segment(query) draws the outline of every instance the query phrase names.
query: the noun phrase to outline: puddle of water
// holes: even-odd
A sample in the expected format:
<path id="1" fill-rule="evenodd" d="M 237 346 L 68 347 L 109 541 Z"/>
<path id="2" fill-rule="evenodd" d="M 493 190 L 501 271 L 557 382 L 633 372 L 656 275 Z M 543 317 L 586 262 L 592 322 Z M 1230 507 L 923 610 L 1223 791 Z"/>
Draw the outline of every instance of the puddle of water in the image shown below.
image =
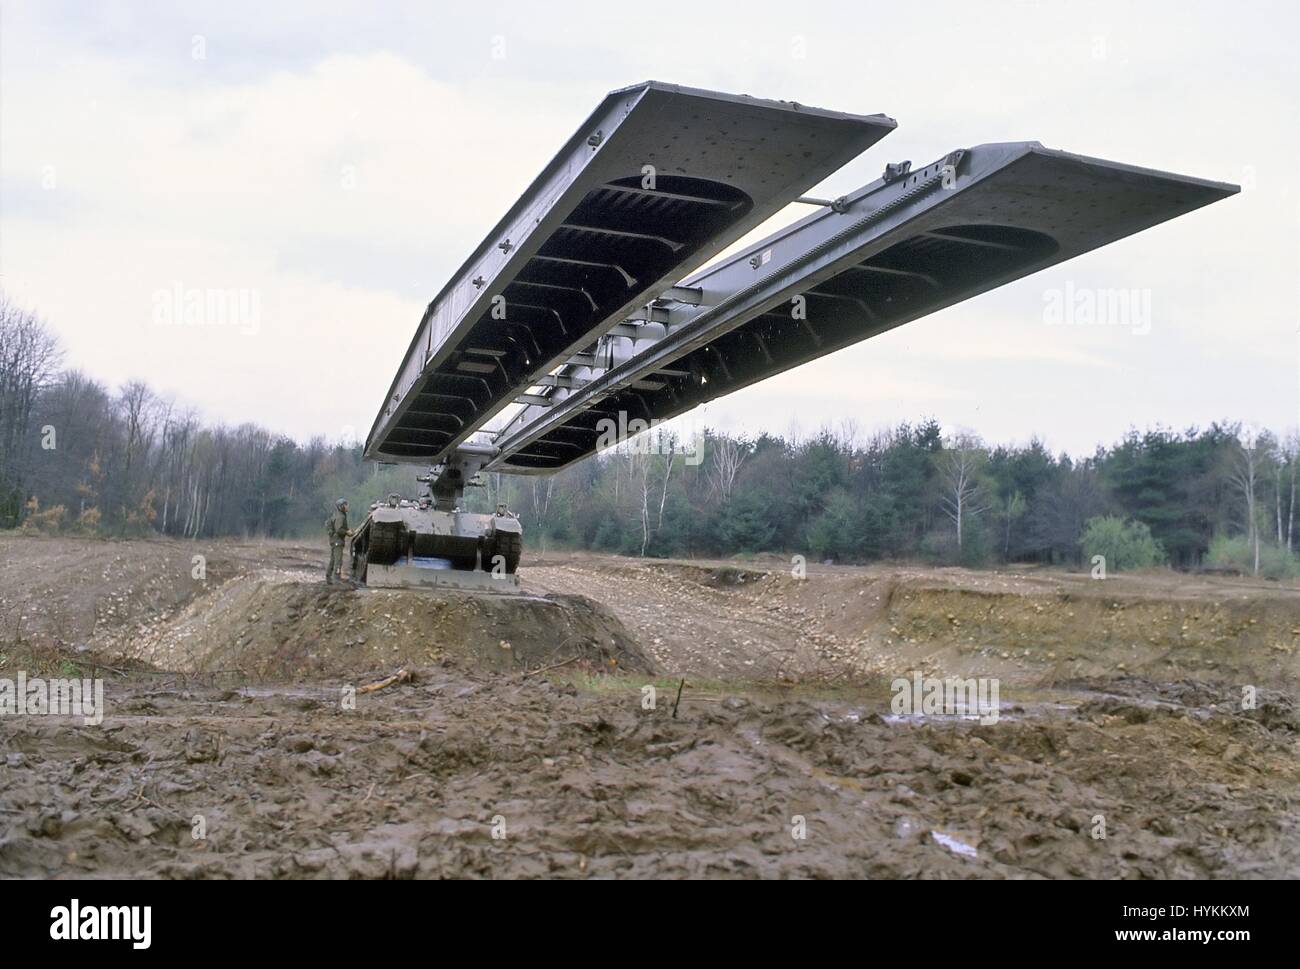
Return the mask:
<path id="1" fill-rule="evenodd" d="M 889 724 L 958 721 L 978 721 L 982 714 L 970 713 L 945 713 L 927 714 L 923 713 L 909 714 L 891 714 L 884 714 L 882 719 Z M 999 710 L 998 718 L 1002 720 L 1003 716 Z"/>
<path id="2" fill-rule="evenodd" d="M 235 691 L 240 695 L 254 698 L 287 697 L 320 699 L 330 692 L 322 689 L 282 687 L 275 688 L 265 687 L 242 687 Z"/>
<path id="3" fill-rule="evenodd" d="M 965 857 L 973 858 L 978 857 L 978 852 L 975 847 L 936 829 L 930 832 L 932 838 L 939 844 L 947 848 L 955 854 Z"/>
<path id="4" fill-rule="evenodd" d="M 956 712 L 899 714 L 889 713 L 882 715 L 882 719 L 888 724 L 939 722 L 977 722 L 994 712 L 989 710 L 978 711 L 974 708 L 959 708 Z M 1029 704 L 1017 703 L 999 705 L 996 712 L 997 722 L 1026 720 L 1048 713 L 1067 711 L 1074 709 L 1071 704 L 1055 702 Z"/>
<path id="5" fill-rule="evenodd" d="M 934 722 L 961 722 L 976 723 L 988 717 L 992 711 L 960 703 L 954 712 L 898 714 L 880 711 L 882 721 L 892 725 L 905 724 L 920 724 Z M 997 721 L 1018 721 L 1071 711 L 1076 708 L 1077 704 L 1057 701 L 1008 702 L 997 705 Z M 825 708 L 818 711 L 823 720 L 856 724 L 873 715 L 871 711 L 858 707 L 831 707 L 829 714 Z"/>

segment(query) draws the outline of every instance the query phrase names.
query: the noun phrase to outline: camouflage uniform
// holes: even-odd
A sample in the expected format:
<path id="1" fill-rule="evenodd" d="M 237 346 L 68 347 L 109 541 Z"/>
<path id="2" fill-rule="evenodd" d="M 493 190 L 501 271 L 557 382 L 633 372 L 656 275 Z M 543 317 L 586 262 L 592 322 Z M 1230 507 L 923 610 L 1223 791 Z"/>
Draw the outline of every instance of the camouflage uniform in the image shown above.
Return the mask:
<path id="1" fill-rule="evenodd" d="M 330 558 L 326 573 L 326 581 L 330 582 L 337 578 L 341 579 L 341 569 L 344 545 L 348 531 L 347 511 L 337 507 L 325 523 L 330 549 Z"/>

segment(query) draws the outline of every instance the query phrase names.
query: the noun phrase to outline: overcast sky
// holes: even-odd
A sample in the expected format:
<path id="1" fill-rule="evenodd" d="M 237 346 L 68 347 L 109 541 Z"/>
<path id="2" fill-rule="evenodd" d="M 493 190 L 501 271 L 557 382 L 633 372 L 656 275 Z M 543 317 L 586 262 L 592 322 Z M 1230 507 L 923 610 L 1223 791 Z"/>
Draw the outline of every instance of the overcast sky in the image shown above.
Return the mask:
<path id="1" fill-rule="evenodd" d="M 737 431 L 811 432 L 850 419 L 864 431 L 925 415 L 1000 442 L 1042 436 L 1053 448 L 1085 453 L 1134 427 L 1185 426 L 1227 418 L 1284 430 L 1300 415 L 1300 112 L 1297 4 L 1279 3 L 804 3 L 622 3 L 66 2 L 0 3 L 0 283 L 10 298 L 39 312 L 62 338 L 69 363 L 112 385 L 139 377 L 217 422 L 255 421 L 293 436 L 366 434 L 427 302 L 608 90 L 651 79 L 896 118 L 899 128 L 812 193 L 834 197 L 875 179 L 887 161 L 931 162 L 957 146 L 1016 140 L 1242 185 L 1242 194 L 779 376 L 694 412 L 694 422 Z M 1150 292 L 1150 332 L 1123 326 L 1049 326 L 1044 320 L 1047 295 L 1067 286 Z M 258 312 L 229 326 L 166 324 L 172 293 L 239 290 Z M 807 213 L 795 205 L 762 231 Z"/>

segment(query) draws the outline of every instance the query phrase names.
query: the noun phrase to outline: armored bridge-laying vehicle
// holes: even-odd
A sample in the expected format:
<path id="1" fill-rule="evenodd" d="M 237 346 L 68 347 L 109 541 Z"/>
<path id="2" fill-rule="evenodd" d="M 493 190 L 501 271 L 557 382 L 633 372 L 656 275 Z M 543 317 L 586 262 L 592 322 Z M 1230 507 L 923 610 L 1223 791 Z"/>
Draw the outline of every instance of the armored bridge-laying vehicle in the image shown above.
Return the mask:
<path id="1" fill-rule="evenodd" d="M 502 591 L 514 590 L 519 584 L 517 569 L 522 552 L 522 525 L 503 503 L 491 514 L 474 514 L 459 508 L 463 489 L 489 454 L 479 455 L 480 461 L 473 460 L 473 447 L 466 447 L 460 452 L 471 459 L 454 468 L 416 479 L 430 487 L 420 499 L 408 500 L 395 494 L 372 507 L 351 541 L 351 576 L 371 587 L 447 587 Z"/>
<path id="2" fill-rule="evenodd" d="M 374 461 L 431 466 L 419 498 L 381 503 L 370 512 L 352 540 L 354 575 L 369 584 L 515 589 L 522 539 L 519 520 L 501 505 L 491 514 L 469 514 L 461 503 L 480 470 L 520 474 L 551 474 L 598 450 L 602 422 L 633 417 L 646 425 L 1233 194 L 1238 187 L 1051 150 L 1033 142 L 981 145 L 955 151 L 917 171 L 907 162 L 887 165 L 881 179 L 832 201 L 800 195 L 893 130 L 894 120 L 648 82 L 610 93 L 427 307 L 368 437 L 364 455 Z M 788 203 L 799 201 L 822 209 L 707 269 L 698 268 Z"/>

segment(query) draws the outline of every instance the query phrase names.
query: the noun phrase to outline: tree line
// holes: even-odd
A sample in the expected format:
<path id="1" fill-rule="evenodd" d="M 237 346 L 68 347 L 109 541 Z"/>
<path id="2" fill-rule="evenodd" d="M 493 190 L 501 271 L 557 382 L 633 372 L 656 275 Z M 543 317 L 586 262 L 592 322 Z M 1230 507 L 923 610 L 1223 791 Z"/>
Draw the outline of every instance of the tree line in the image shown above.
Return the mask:
<path id="1" fill-rule="evenodd" d="M 1040 440 L 1023 445 L 990 445 L 971 435 L 943 435 L 939 422 L 929 419 L 862 436 L 851 425 L 798 440 L 772 435 L 743 439 L 711 432 L 689 448 L 667 436 L 648 452 L 633 439 L 624 449 L 583 462 L 552 478 L 506 478 L 492 482 L 531 525 L 531 541 L 653 557 L 712 556 L 771 551 L 841 562 L 912 560 L 979 567 L 1012 561 L 1088 567 L 1095 552 L 1105 553 L 1112 566 L 1168 564 L 1181 569 L 1214 568 L 1286 578 L 1300 573 L 1296 552 L 1295 503 L 1300 442 L 1223 423 L 1204 429 L 1132 431 L 1116 444 L 1083 458 L 1052 454 Z M 686 454 L 703 454 L 698 464 L 687 462 Z"/>
<path id="2" fill-rule="evenodd" d="M 1124 439 L 1085 458 L 1053 453 L 1038 439 L 1022 445 L 995 445 L 968 434 L 944 434 L 938 421 L 927 419 L 863 436 L 852 422 L 802 438 L 766 434 L 747 438 L 709 431 L 693 442 L 656 431 L 548 477 L 487 475 L 466 501 L 471 509 L 487 511 L 503 500 L 521 517 L 532 549 L 564 547 L 660 557 L 713 556 L 775 552 L 836 561 L 915 560 L 977 567 L 1008 562 L 1087 566 L 1094 547 L 1114 548 L 1111 561 L 1227 569 L 1282 577 L 1297 574 L 1295 506 L 1300 437 L 1254 432 L 1227 421 L 1202 429 L 1131 431 Z M 362 461 L 360 444 L 314 438 L 304 444 L 255 425 L 212 425 L 136 380 L 112 390 L 82 372 L 63 368 L 58 342 L 39 318 L 0 297 L 0 527 L 113 535 L 293 537 L 317 535 L 336 497 L 347 496 L 356 514 L 389 493 L 415 494 L 414 467 L 382 467 Z"/>

